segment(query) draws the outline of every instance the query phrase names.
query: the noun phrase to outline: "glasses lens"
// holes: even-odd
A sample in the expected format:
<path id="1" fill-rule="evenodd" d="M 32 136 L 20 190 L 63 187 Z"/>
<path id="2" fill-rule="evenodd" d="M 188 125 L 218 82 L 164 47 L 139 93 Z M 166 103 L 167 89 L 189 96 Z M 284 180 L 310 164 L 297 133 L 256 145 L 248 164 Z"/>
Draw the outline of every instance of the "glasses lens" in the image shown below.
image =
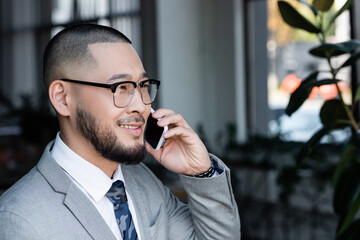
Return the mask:
<path id="1" fill-rule="evenodd" d="M 128 105 L 134 92 L 134 85 L 130 83 L 123 83 L 119 85 L 118 85 L 114 94 L 114 102 L 115 106 L 120 107 L 124 107 Z"/>
<path id="2" fill-rule="evenodd" d="M 149 104 L 153 102 L 156 96 L 158 88 L 158 86 L 157 82 L 152 80 L 149 80 L 142 83 L 144 84 L 141 87 L 141 93 L 142 99 L 144 104 Z"/>
<path id="3" fill-rule="evenodd" d="M 130 103 L 130 102 L 134 94 L 135 89 L 133 83 L 123 83 L 119 85 L 118 85 L 114 94 L 113 93 L 115 107 L 116 106 L 120 108 L 125 107 Z M 158 88 L 159 82 L 155 80 L 147 80 L 140 83 L 139 89 L 141 94 L 141 95 L 143 103 L 147 105 L 153 102 L 156 96 Z"/>

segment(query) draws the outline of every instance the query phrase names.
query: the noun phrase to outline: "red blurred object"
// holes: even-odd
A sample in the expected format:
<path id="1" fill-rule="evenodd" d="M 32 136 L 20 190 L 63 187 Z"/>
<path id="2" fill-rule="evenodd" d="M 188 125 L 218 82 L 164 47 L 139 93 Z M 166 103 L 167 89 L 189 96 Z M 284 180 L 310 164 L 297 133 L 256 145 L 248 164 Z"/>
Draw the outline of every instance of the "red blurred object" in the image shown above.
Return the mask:
<path id="1" fill-rule="evenodd" d="M 281 90 L 288 93 L 293 93 L 296 89 L 301 83 L 301 79 L 300 79 L 294 74 L 290 74 L 284 78 L 281 84 L 280 89 Z"/>
<path id="2" fill-rule="evenodd" d="M 319 91 L 319 87 L 313 87 L 313 88 L 308 98 L 310 99 L 314 98 L 318 95 Z"/>
<path id="3" fill-rule="evenodd" d="M 314 98 L 319 94 L 323 99 L 328 100 L 332 99 L 338 96 L 338 92 L 335 84 L 331 84 L 329 85 L 323 85 L 319 87 L 313 87 L 313 88 L 309 96 L 309 100 L 310 99 Z M 298 88 L 301 83 L 301 79 L 300 79 L 294 74 L 288 74 L 283 80 L 281 84 L 280 89 L 281 90 L 288 93 L 292 93 Z M 337 83 L 341 92 L 342 92 L 348 89 L 348 84 L 344 82 L 341 81 Z"/>
<path id="4" fill-rule="evenodd" d="M 338 85 L 341 92 L 346 91 L 349 87 L 348 83 L 344 82 L 345 81 L 341 81 L 337 83 L 339 84 Z"/>
<path id="5" fill-rule="evenodd" d="M 335 84 L 330 84 L 332 85 L 326 85 L 320 86 L 319 91 L 319 95 L 326 100 L 332 99 L 336 97 L 338 94 L 338 92 Z M 345 82 L 341 81 L 337 83 L 340 91 L 342 92 L 347 90 L 348 88 L 348 84 Z"/>
<path id="6" fill-rule="evenodd" d="M 335 84 L 332 84 L 328 85 L 323 85 L 319 87 L 319 94 L 323 99 L 328 100 L 335 98 L 338 94 L 338 92 Z"/>

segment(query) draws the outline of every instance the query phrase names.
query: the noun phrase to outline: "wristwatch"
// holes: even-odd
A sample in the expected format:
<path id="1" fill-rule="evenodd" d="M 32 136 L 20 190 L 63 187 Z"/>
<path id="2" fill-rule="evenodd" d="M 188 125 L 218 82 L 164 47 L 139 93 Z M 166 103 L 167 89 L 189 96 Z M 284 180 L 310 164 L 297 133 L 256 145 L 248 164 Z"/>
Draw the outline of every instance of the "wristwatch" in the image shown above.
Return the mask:
<path id="1" fill-rule="evenodd" d="M 212 164 L 211 164 L 210 168 L 206 171 L 200 174 L 194 176 L 194 177 L 199 178 L 209 178 L 213 176 L 216 172 L 219 174 L 221 174 L 223 170 L 219 167 L 217 161 L 213 159 L 211 159 Z"/>

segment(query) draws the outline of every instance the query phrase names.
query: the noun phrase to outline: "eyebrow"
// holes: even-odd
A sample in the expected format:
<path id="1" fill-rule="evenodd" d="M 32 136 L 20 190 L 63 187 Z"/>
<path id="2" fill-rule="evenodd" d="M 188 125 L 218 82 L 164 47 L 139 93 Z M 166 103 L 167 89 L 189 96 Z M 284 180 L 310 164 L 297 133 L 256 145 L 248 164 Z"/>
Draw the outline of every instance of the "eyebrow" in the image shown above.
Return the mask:
<path id="1" fill-rule="evenodd" d="M 131 75 L 129 74 L 118 74 L 114 75 L 107 80 L 110 81 L 118 79 L 130 79 L 131 77 Z M 149 78 L 149 74 L 145 72 L 144 71 L 141 75 L 142 78 Z"/>
<path id="2" fill-rule="evenodd" d="M 128 79 L 132 77 L 128 74 L 118 74 L 114 75 L 107 80 L 110 81 L 118 79 Z"/>

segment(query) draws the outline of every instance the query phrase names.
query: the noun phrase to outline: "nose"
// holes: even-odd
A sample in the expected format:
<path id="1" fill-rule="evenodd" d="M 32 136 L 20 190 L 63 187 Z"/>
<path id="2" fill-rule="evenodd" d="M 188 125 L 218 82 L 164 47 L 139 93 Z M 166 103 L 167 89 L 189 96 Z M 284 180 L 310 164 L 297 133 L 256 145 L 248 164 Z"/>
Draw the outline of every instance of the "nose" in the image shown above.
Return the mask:
<path id="1" fill-rule="evenodd" d="M 137 112 L 141 114 L 144 113 L 147 107 L 148 106 L 144 104 L 142 98 L 139 88 L 138 86 L 136 89 L 134 89 L 133 95 L 131 100 L 127 108 L 128 110 L 128 112 Z"/>

